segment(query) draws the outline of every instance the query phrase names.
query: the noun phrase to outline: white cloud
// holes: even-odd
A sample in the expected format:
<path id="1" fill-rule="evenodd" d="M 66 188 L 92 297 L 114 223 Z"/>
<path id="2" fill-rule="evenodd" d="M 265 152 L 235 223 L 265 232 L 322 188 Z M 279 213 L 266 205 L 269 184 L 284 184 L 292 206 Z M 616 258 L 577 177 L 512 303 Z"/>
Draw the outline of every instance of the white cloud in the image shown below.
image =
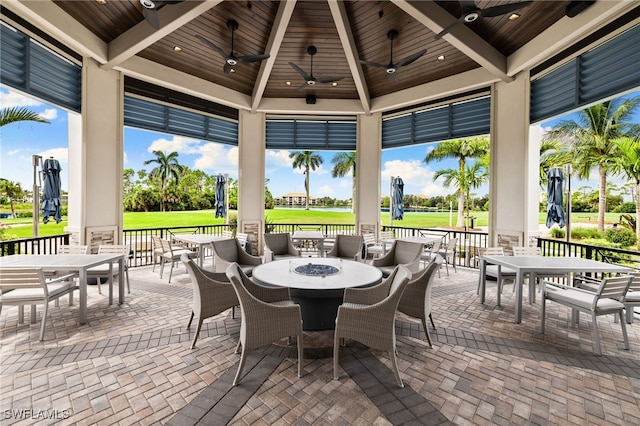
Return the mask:
<path id="1" fill-rule="evenodd" d="M 335 191 L 330 185 L 322 185 L 317 191 L 318 196 L 321 197 L 328 196 L 332 197 Z"/>
<path id="2" fill-rule="evenodd" d="M 417 185 L 427 180 L 432 180 L 433 172 L 423 165 L 424 163 L 419 160 L 411 160 L 407 161 L 401 160 L 391 160 L 385 162 L 381 174 L 382 178 L 386 178 L 388 179 L 392 176 L 397 176 L 401 177 L 406 185 Z"/>
<path id="3" fill-rule="evenodd" d="M 154 151 L 162 151 L 166 153 L 170 153 L 175 151 L 179 153 L 192 154 L 200 152 L 197 146 L 203 142 L 196 140 L 179 136 L 176 136 L 169 140 L 170 139 L 161 138 L 153 141 L 146 150 L 151 153 Z"/>
<path id="4" fill-rule="evenodd" d="M 57 160 L 61 163 L 68 163 L 68 148 L 64 147 L 65 148 L 52 148 L 38 153 L 44 160 L 48 158 L 52 157 Z"/>
<path id="5" fill-rule="evenodd" d="M 236 176 L 238 172 L 238 147 L 232 147 L 230 148 L 222 144 L 214 143 L 203 143 L 196 152 L 201 156 L 195 160 L 194 165 L 196 169 L 206 170 L 218 173 L 228 173 L 234 176 Z"/>
<path id="6" fill-rule="evenodd" d="M 52 121 L 56 119 L 58 111 L 55 109 L 45 109 L 45 111 L 41 112 L 39 116 L 49 121 Z"/>
<path id="7" fill-rule="evenodd" d="M 7 153 L 7 155 L 12 156 L 19 153 L 20 152 L 22 151 L 20 149 L 16 149 L 14 150 L 9 150 Z"/>
<path id="8" fill-rule="evenodd" d="M 266 150 L 266 168 L 270 170 L 282 167 L 291 168 L 292 166 L 292 160 L 289 156 L 290 152 L 287 150 Z"/>
<path id="9" fill-rule="evenodd" d="M 26 96 L 14 91 L 7 92 L 9 91 L 2 90 L 0 93 L 0 98 L 3 108 L 20 107 L 24 107 L 39 106 L 43 104 L 36 100 Z"/>

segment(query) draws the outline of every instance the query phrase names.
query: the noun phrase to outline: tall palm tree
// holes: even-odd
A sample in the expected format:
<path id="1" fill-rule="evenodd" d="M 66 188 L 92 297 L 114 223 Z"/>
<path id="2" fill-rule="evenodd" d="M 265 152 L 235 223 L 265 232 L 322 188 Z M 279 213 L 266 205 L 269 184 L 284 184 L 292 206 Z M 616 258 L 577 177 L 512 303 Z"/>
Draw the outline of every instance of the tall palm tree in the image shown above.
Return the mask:
<path id="1" fill-rule="evenodd" d="M 183 170 L 183 166 L 179 164 L 177 158 L 179 154 L 175 151 L 167 155 L 162 151 L 156 150 L 152 153 L 157 157 L 146 161 L 145 160 L 144 165 L 155 163 L 159 164 L 149 172 L 149 176 L 153 178 L 155 177 L 160 179 L 161 187 L 161 211 L 164 212 L 167 198 L 167 193 L 166 189 L 169 178 L 173 177 L 176 184 L 178 183 L 179 173 Z"/>
<path id="2" fill-rule="evenodd" d="M 546 139 L 541 142 L 540 151 L 539 181 L 542 188 L 546 187 L 548 180 L 548 173 L 549 169 L 572 163 L 573 157 L 570 151 L 568 144 L 561 140 L 553 139 Z"/>
<path id="3" fill-rule="evenodd" d="M 615 159 L 611 168 L 614 173 L 623 175 L 634 182 L 636 187 L 636 195 L 640 189 L 640 140 L 626 137 L 611 141 L 616 145 L 619 154 Z M 640 215 L 640 199 L 637 197 L 635 201 L 636 205 L 636 225 Z M 636 226 L 635 232 L 636 232 L 638 248 L 640 249 L 640 226 Z"/>
<path id="4" fill-rule="evenodd" d="M 586 179 L 593 168 L 598 168 L 599 180 L 598 231 L 603 232 L 606 207 L 607 176 L 618 154 L 618 147 L 612 140 L 624 137 L 633 137 L 640 134 L 640 125 L 633 122 L 633 115 L 640 103 L 640 98 L 623 99 L 619 98 L 594 105 L 580 111 L 577 120 L 565 120 L 556 125 L 546 136 L 550 139 L 562 139 L 568 142 L 573 148 L 575 170 L 580 178 Z"/>
<path id="5" fill-rule="evenodd" d="M 331 161 L 334 165 L 332 169 L 332 177 L 343 177 L 348 174 L 352 174 L 352 213 L 355 213 L 356 205 L 356 185 L 357 181 L 356 174 L 356 152 L 350 151 L 352 152 L 340 152 L 333 157 Z"/>
<path id="6" fill-rule="evenodd" d="M 0 127 L 11 123 L 23 121 L 31 121 L 45 123 L 50 123 L 48 120 L 33 112 L 26 108 L 20 107 L 11 107 L 9 108 L 4 108 L 0 110 Z"/>
<path id="7" fill-rule="evenodd" d="M 306 201 L 306 210 L 309 210 L 309 175 L 311 170 L 315 171 L 323 163 L 323 159 L 320 155 L 315 153 L 312 151 L 294 151 L 289 154 L 289 157 L 293 159 L 292 168 L 297 168 L 304 169 L 305 179 Z"/>
<path id="8" fill-rule="evenodd" d="M 479 187 L 488 180 L 488 170 L 485 166 L 485 162 L 481 160 L 471 165 L 466 165 L 462 171 L 458 169 L 444 169 L 436 171 L 434 175 L 434 181 L 441 177 L 445 178 L 442 186 L 447 187 L 453 186 L 456 187 L 458 194 L 463 194 L 463 204 L 465 207 L 466 217 L 469 217 L 469 210 L 471 189 L 475 189 Z M 456 225 L 458 228 L 464 226 L 464 221 L 462 225 Z M 459 205 L 458 212 L 463 211 Z"/>
<path id="9" fill-rule="evenodd" d="M 14 218 L 16 217 L 14 203 L 14 201 L 24 195 L 24 191 L 19 182 L 10 181 L 4 178 L 0 178 L 0 189 L 1 193 L 9 199 L 12 216 Z M 34 197 L 38 195 L 35 193 Z"/>
<path id="10" fill-rule="evenodd" d="M 489 153 L 489 141 L 487 136 L 474 138 L 453 140 L 441 142 L 425 157 L 424 162 L 428 164 L 433 161 L 437 161 L 447 159 L 458 159 L 458 178 L 465 179 L 465 165 L 467 159 L 477 158 L 481 158 L 485 156 Z M 464 220 L 465 194 L 463 189 L 467 184 L 461 181 L 457 186 L 458 190 L 458 211 L 456 227 L 464 227 Z M 434 178 L 434 182 L 441 174 L 435 173 Z"/>

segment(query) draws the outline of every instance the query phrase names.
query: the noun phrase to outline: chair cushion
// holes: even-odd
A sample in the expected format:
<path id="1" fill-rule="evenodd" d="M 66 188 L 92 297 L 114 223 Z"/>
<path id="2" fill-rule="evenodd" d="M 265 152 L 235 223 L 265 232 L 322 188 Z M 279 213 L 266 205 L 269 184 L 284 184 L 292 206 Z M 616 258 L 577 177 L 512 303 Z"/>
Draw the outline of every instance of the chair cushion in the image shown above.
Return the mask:
<path id="1" fill-rule="evenodd" d="M 546 298 L 555 302 L 567 305 L 579 307 L 586 310 L 590 310 L 596 295 L 577 290 L 569 289 L 553 289 L 547 288 Z M 624 306 L 621 302 L 607 298 L 600 298 L 597 303 L 596 312 L 606 312 L 618 310 L 624 308 Z"/>
<path id="2" fill-rule="evenodd" d="M 497 277 L 498 271 L 498 265 L 496 265 L 490 264 L 486 265 L 486 275 Z M 515 277 L 516 273 L 515 271 L 509 268 L 505 267 L 501 267 L 501 272 L 500 272 L 502 277 L 505 278 L 509 277 L 510 278 Z"/>
<path id="3" fill-rule="evenodd" d="M 626 301 L 624 302 L 640 302 L 640 291 L 628 291 L 625 296 L 624 300 Z"/>

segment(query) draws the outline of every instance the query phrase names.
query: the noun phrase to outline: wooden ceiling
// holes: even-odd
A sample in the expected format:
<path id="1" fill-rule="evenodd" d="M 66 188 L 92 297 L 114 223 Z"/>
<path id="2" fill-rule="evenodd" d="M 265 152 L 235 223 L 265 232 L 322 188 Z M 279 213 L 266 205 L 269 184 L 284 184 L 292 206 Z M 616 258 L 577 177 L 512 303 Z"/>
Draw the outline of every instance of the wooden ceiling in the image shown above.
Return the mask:
<path id="1" fill-rule="evenodd" d="M 155 29 L 144 18 L 139 0 L 74 1 L 54 0 L 55 5 L 109 46 L 109 59 L 105 66 L 114 68 L 134 55 L 210 82 L 252 98 L 303 98 L 310 93 L 320 99 L 362 100 L 365 106 L 370 100 L 485 66 L 505 81 L 508 77 L 501 67 L 508 57 L 565 16 L 565 9 L 570 1 L 535 0 L 519 10 L 519 20 L 509 20 L 509 16 L 481 17 L 471 25 L 460 24 L 444 37 L 436 39 L 436 33 L 456 20 L 462 14 L 459 1 L 360 0 L 356 1 L 326 0 L 268 1 L 189 1 L 163 5 L 158 11 L 159 28 Z M 231 32 L 226 23 L 233 19 L 240 25 L 234 35 L 234 54 L 238 56 L 268 53 L 271 57 L 263 62 L 237 64 L 233 73 L 224 74 L 224 58 L 196 37 L 201 36 L 227 53 L 231 50 Z M 336 86 L 321 83 L 300 89 L 305 80 L 288 63 L 293 62 L 309 74 L 312 70 L 307 48 L 312 45 L 318 49 L 313 61 L 313 77 L 344 77 Z M 385 69 L 361 64 L 359 59 L 382 64 L 398 61 L 424 49 L 428 51 L 413 63 L 398 69 L 395 81 L 388 79 Z M 479 10 L 509 2 L 492 0 L 476 0 Z M 386 36 L 390 30 L 398 30 L 390 59 L 391 42 Z"/>

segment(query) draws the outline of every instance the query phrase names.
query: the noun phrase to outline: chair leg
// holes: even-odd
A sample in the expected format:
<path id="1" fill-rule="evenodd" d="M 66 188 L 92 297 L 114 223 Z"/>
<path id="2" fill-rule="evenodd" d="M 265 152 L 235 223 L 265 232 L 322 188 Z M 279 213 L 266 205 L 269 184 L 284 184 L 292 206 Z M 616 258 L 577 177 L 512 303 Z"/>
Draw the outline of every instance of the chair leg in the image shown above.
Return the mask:
<path id="1" fill-rule="evenodd" d="M 434 330 L 436 330 L 436 327 L 434 323 L 433 318 L 431 313 L 429 313 L 429 318 L 431 323 Z"/>
<path id="2" fill-rule="evenodd" d="M 163 275 L 164 266 L 166 262 L 166 260 L 163 256 L 163 258 L 161 258 L 160 266 L 160 270 L 159 275 L 161 280 Z"/>
<path id="3" fill-rule="evenodd" d="M 624 349 L 626 350 L 630 350 L 629 345 L 627 331 L 623 312 L 621 309 L 618 313 L 620 320 L 623 335 L 624 345 Z"/>
<path id="4" fill-rule="evenodd" d="M 339 380 L 338 370 L 339 360 L 339 340 L 340 340 L 337 334 L 334 335 L 333 356 L 333 372 L 334 378 L 335 380 Z"/>
<path id="5" fill-rule="evenodd" d="M 432 342 L 429 331 L 427 327 L 426 322 L 424 319 L 421 319 L 423 327 L 427 340 L 429 347 L 431 348 L 433 347 Z"/>
<path id="6" fill-rule="evenodd" d="M 45 301 L 43 314 L 41 322 L 40 341 L 43 341 L 45 332 L 46 321 L 48 314 L 48 301 Z"/>
<path id="7" fill-rule="evenodd" d="M 236 346 L 235 353 L 236 354 L 238 354 L 240 350 L 241 346 L 242 346 L 240 341 L 239 340 Z"/>
<path id="8" fill-rule="evenodd" d="M 172 260 L 171 264 L 170 273 L 168 283 L 170 283 L 171 282 L 172 272 L 174 266 L 174 262 Z"/>
<path id="9" fill-rule="evenodd" d="M 193 311 L 191 311 L 191 315 L 188 323 L 186 327 L 187 330 L 190 329 L 191 324 L 193 320 L 194 316 L 195 315 Z"/>
<path id="10" fill-rule="evenodd" d="M 203 321 L 203 318 L 199 318 L 198 321 L 198 323 L 195 332 L 194 338 L 191 345 L 190 349 L 194 349 L 200 333 Z"/>
<path id="11" fill-rule="evenodd" d="M 546 298 L 544 294 L 543 294 L 541 298 L 541 333 L 544 334 L 545 332 L 545 323 L 546 303 Z"/>
<path id="12" fill-rule="evenodd" d="M 37 323 L 36 322 L 36 305 L 34 304 L 31 305 L 30 314 L 30 322 L 33 324 Z"/>
<path id="13" fill-rule="evenodd" d="M 403 388 L 405 386 L 404 385 L 400 377 L 398 368 L 397 363 L 397 359 L 395 353 L 395 344 L 393 349 L 389 351 L 392 363 L 392 365 L 394 369 L 394 374 L 398 383 L 399 387 Z"/>
<path id="14" fill-rule="evenodd" d="M 593 314 L 592 312 L 593 331 L 594 335 L 594 349 L 597 356 L 601 356 L 602 354 L 600 341 L 598 325 L 597 324 L 597 317 L 594 312 Z"/>
<path id="15" fill-rule="evenodd" d="M 18 324 L 24 324 L 24 305 L 19 305 L 18 308 Z"/>
<path id="16" fill-rule="evenodd" d="M 128 271 L 128 267 L 125 267 L 125 275 L 127 287 L 128 294 L 130 294 L 130 283 Z"/>
<path id="17" fill-rule="evenodd" d="M 303 360 L 303 356 L 304 346 L 302 328 L 301 328 L 297 336 L 298 361 L 298 378 L 302 377 Z"/>
<path id="18" fill-rule="evenodd" d="M 243 368 L 246 360 L 246 351 L 244 345 L 242 348 L 241 358 L 239 362 L 239 366 L 232 384 L 232 386 L 236 386 L 238 382 Z"/>

